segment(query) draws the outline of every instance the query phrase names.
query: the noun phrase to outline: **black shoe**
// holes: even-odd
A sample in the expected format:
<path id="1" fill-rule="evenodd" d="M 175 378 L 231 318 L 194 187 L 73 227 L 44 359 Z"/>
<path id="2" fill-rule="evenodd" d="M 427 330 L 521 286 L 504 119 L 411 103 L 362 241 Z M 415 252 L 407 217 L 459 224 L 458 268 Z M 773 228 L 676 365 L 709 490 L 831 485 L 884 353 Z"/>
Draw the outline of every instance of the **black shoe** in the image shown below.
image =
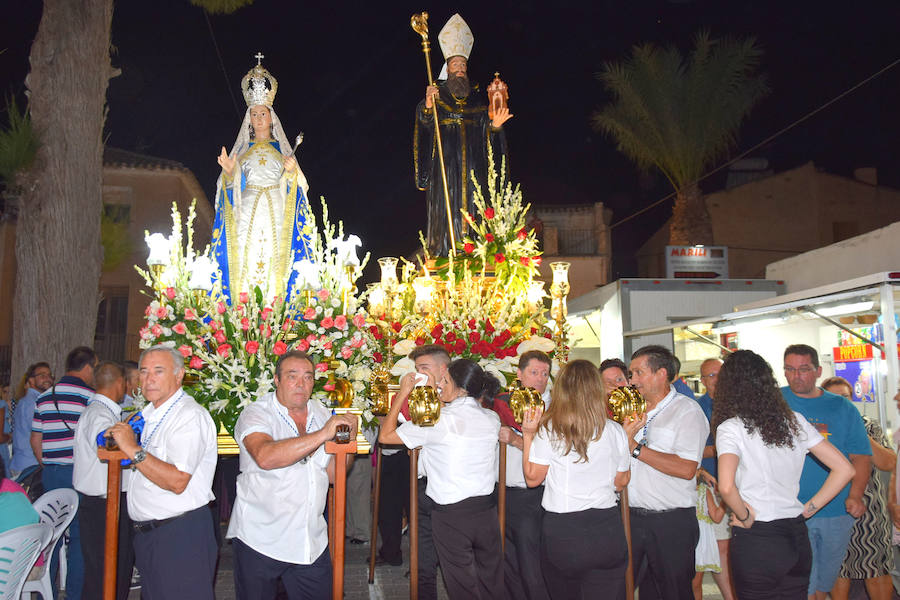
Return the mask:
<path id="1" fill-rule="evenodd" d="M 386 565 L 391 566 L 402 566 L 403 562 L 402 558 L 397 559 L 393 560 L 388 560 L 380 555 L 376 556 L 375 566 L 382 566 Z"/>

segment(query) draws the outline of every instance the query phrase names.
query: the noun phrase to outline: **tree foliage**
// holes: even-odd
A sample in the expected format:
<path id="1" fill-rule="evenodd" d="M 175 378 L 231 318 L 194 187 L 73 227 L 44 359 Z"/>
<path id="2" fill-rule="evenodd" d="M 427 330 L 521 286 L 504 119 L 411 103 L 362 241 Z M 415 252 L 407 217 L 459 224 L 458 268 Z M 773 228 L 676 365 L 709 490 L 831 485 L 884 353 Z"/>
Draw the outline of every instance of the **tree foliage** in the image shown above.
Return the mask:
<path id="1" fill-rule="evenodd" d="M 29 168 L 33 162 L 39 147 L 39 140 L 27 110 L 21 110 L 14 97 L 10 96 L 7 100 L 6 109 L 8 117 L 8 127 L 0 130 L 0 178 L 9 186 L 15 185 L 15 175 Z"/>

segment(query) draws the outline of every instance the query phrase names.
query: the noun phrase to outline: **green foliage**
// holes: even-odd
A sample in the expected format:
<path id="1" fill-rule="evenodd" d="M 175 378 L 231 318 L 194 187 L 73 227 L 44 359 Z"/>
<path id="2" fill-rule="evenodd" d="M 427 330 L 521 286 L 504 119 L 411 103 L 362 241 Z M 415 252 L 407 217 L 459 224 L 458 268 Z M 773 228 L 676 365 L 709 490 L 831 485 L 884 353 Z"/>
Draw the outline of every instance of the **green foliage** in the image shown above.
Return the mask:
<path id="1" fill-rule="evenodd" d="M 190 0 L 192 5 L 199 6 L 211 14 L 230 14 L 245 6 L 251 5 L 254 0 Z"/>
<path id="2" fill-rule="evenodd" d="M 769 92 L 765 76 L 757 72 L 762 52 L 754 39 L 711 39 L 708 32 L 702 31 L 695 36 L 693 51 L 685 58 L 675 47 L 661 48 L 648 44 L 635 46 L 629 59 L 623 62 L 608 62 L 597 76 L 614 98 L 610 104 L 594 113 L 593 127 L 614 137 L 618 149 L 642 168 L 658 167 L 677 190 L 701 178 L 705 169 L 735 146 L 740 125 L 753 106 Z"/>
<path id="3" fill-rule="evenodd" d="M 8 127 L 0 130 L 0 179 L 11 185 L 17 173 L 31 166 L 40 144 L 39 140 L 27 111 L 20 110 L 15 99 L 10 96 L 7 100 Z"/>

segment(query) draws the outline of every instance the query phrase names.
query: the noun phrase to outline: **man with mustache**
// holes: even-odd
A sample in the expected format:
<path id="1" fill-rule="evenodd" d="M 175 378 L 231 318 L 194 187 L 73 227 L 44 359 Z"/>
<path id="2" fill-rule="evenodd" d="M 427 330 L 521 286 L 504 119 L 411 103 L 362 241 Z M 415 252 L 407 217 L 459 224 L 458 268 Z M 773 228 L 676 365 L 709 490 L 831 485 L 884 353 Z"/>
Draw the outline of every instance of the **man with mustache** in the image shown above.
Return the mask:
<path id="1" fill-rule="evenodd" d="M 477 84 L 472 85 L 467 75 L 468 59 L 474 40 L 471 30 L 459 14 L 454 14 L 437 36 L 446 61 L 437 85 L 427 87 L 425 99 L 417 106 L 414 136 L 414 165 L 417 188 L 426 192 L 428 212 L 427 229 L 427 243 L 429 252 L 435 256 L 448 254 L 450 242 L 441 170 L 436 144 L 433 110 L 437 110 L 455 239 L 460 244 L 464 232 L 460 210 L 464 209 L 475 218 L 473 196 L 475 182 L 485 190 L 488 173 L 488 152 L 493 152 L 495 168 L 499 173 L 506 154 L 506 141 L 502 125 L 513 116 L 506 107 L 497 110 L 492 119 L 489 118 L 484 96 L 479 91 Z"/>

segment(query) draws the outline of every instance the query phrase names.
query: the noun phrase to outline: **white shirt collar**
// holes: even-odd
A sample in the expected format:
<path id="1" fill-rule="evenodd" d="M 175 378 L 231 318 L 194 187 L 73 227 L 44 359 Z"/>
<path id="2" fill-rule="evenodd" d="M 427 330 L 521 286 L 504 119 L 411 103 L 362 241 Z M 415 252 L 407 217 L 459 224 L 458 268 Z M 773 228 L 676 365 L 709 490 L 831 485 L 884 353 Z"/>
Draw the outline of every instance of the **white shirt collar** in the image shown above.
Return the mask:
<path id="1" fill-rule="evenodd" d="M 99 401 L 115 413 L 117 416 L 121 414 L 121 406 L 110 398 L 98 392 L 95 392 L 92 401 Z"/>
<path id="2" fill-rule="evenodd" d="M 146 421 L 154 421 L 160 418 L 164 415 L 167 408 L 176 401 L 183 394 L 183 390 L 179 387 L 169 398 L 158 407 L 155 407 L 152 403 L 148 401 L 142 412 Z"/>

